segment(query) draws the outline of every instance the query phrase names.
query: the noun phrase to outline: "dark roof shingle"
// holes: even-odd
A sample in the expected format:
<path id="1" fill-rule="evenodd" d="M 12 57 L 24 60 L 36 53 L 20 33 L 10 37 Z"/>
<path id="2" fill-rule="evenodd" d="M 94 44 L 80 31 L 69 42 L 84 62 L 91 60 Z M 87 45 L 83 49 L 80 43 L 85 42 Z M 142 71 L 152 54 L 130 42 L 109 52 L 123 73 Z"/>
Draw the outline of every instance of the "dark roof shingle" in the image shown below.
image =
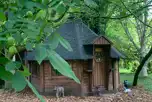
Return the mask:
<path id="1" fill-rule="evenodd" d="M 71 21 L 64 24 L 60 27 L 59 28 L 57 31 L 59 34 L 69 42 L 73 50 L 74 51 L 70 52 L 64 48 L 64 47 L 59 44 L 56 50 L 56 51 L 59 55 L 65 59 L 84 59 L 82 60 L 88 59 L 92 59 L 93 47 L 91 45 L 85 46 L 84 45 L 88 44 L 98 37 L 100 36 L 97 35 L 81 21 L 79 20 L 75 20 L 77 21 Z M 28 52 L 26 56 L 25 55 L 25 59 L 30 60 L 35 60 L 34 57 L 34 52 Z M 119 51 L 113 50 L 113 48 L 112 47 L 111 53 L 111 57 L 117 57 L 115 58 L 122 56 L 117 52 Z"/>

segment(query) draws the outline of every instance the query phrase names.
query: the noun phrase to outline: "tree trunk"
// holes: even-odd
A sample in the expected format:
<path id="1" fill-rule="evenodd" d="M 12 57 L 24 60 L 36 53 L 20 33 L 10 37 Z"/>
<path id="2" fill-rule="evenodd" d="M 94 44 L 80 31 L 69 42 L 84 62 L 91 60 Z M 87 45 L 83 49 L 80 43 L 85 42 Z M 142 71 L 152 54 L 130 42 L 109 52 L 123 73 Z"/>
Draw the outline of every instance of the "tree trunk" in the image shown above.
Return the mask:
<path id="1" fill-rule="evenodd" d="M 144 65 L 140 73 L 140 76 L 143 77 L 147 77 L 148 75 L 147 71 L 148 69 L 147 64 L 148 66 L 148 60 L 147 60 Z"/>
<path id="2" fill-rule="evenodd" d="M 133 82 L 133 86 L 136 86 L 138 81 L 138 77 L 140 72 L 142 69 L 142 68 L 148 59 L 149 59 L 152 54 L 152 46 L 150 50 L 142 60 L 135 73 Z"/>

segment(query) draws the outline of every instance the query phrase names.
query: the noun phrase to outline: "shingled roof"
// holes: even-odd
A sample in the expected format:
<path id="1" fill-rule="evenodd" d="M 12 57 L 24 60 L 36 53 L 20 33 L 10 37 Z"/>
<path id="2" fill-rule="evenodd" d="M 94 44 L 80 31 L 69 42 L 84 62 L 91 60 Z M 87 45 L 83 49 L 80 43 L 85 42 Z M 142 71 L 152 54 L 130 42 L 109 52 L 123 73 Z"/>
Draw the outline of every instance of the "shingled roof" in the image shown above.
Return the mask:
<path id="1" fill-rule="evenodd" d="M 92 59 L 92 51 L 93 51 L 92 47 L 93 41 L 99 37 L 97 34 L 96 34 L 87 26 L 80 20 L 75 20 L 77 21 L 71 21 L 64 24 L 60 27 L 58 27 L 60 28 L 56 31 L 61 34 L 61 36 L 67 40 L 70 44 L 73 50 L 72 52 L 67 51 L 65 48 L 60 45 L 57 47 L 56 52 L 60 55 L 65 59 L 81 59 L 85 60 L 88 59 Z M 112 48 L 111 51 L 111 57 L 114 58 L 118 58 L 122 55 L 119 52 Z M 25 59 L 30 60 L 34 60 L 34 56 L 33 52 L 28 52 L 26 56 L 25 55 Z M 88 45 L 89 46 L 84 46 L 84 45 Z"/>

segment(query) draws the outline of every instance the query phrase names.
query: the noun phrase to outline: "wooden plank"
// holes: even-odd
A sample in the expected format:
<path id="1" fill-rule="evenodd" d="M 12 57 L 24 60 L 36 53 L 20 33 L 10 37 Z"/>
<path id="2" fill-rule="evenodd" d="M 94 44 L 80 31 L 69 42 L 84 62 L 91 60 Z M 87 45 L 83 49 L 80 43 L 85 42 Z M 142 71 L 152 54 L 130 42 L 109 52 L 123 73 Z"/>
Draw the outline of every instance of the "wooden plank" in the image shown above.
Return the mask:
<path id="1" fill-rule="evenodd" d="M 45 89 L 44 84 L 44 62 L 42 62 L 42 64 L 40 66 L 40 82 L 41 92 L 44 92 L 44 87 Z"/>

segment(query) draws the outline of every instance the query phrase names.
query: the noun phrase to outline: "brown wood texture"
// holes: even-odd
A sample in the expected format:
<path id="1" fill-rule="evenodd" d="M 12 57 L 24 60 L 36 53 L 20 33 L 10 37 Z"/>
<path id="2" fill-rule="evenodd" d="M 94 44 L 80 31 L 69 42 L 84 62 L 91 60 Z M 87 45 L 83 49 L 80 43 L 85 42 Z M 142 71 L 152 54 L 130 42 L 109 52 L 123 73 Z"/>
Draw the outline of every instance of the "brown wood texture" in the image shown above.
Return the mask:
<path id="1" fill-rule="evenodd" d="M 47 92 L 51 92 L 52 89 L 57 85 L 61 85 L 68 89 L 70 89 L 78 92 L 75 93 L 81 93 L 82 88 L 83 89 L 86 89 L 85 93 L 86 91 L 87 93 L 89 84 L 88 80 L 89 80 L 87 73 L 84 73 L 83 75 L 83 70 L 88 68 L 88 63 L 80 60 L 71 60 L 73 61 L 69 61 L 67 62 L 71 65 L 72 69 L 77 77 L 80 79 L 81 83 L 81 85 L 76 83 L 76 82 L 71 79 L 68 78 L 64 76 L 53 76 L 51 75 L 51 71 L 53 71 L 51 65 L 50 66 L 49 62 L 45 61 L 44 64 L 44 71 L 45 75 L 44 73 L 45 86 L 44 84 L 45 90 Z"/>
<path id="2" fill-rule="evenodd" d="M 94 44 L 101 45 L 106 45 L 111 43 L 108 41 L 108 40 L 101 36 L 102 37 L 98 37 L 98 38 L 94 40 Z"/>

